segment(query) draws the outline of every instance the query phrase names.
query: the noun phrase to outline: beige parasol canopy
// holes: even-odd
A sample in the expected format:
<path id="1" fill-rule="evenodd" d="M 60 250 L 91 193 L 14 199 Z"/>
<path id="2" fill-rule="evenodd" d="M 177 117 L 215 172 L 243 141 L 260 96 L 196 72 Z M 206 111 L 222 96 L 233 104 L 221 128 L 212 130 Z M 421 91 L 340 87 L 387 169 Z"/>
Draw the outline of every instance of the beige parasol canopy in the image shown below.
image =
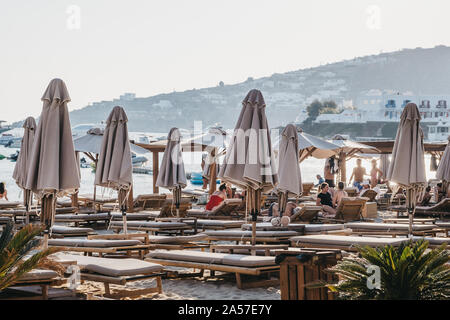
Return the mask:
<path id="1" fill-rule="evenodd" d="M 42 197 L 44 194 L 55 193 L 59 196 L 62 196 L 76 192 L 80 185 L 77 162 L 76 160 L 67 105 L 70 99 L 65 83 L 60 79 L 53 79 L 47 88 L 42 98 L 43 104 L 43 108 L 36 131 L 32 151 L 30 155 L 30 161 L 27 179 L 26 188 L 31 190 L 35 193 Z"/>
<path id="2" fill-rule="evenodd" d="M 449 141 L 442 157 L 439 163 L 439 165 L 436 174 L 436 178 L 440 180 L 442 180 L 446 182 L 450 182 L 450 137 L 449 135 L 448 140 Z"/>
<path id="3" fill-rule="evenodd" d="M 272 148 L 269 129 L 265 111 L 266 105 L 262 94 L 259 90 L 253 89 L 247 95 L 242 103 L 243 107 L 239 117 L 223 164 L 220 171 L 219 176 L 223 180 L 244 188 L 249 187 L 256 189 L 270 189 L 274 187 L 278 181 Z"/>
<path id="4" fill-rule="evenodd" d="M 291 124 L 288 124 L 283 131 L 279 151 L 279 163 L 278 170 L 279 182 L 277 186 L 277 191 L 291 193 L 298 196 L 302 191 L 302 181 L 298 158 L 299 154 L 298 149 L 298 134 L 295 126 Z"/>

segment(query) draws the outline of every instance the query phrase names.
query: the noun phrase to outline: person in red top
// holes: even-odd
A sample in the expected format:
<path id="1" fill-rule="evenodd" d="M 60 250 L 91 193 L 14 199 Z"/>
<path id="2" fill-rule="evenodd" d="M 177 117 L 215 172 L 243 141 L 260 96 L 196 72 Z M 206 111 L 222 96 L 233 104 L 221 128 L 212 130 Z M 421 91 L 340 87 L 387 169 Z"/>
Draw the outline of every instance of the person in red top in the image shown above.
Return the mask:
<path id="1" fill-rule="evenodd" d="M 221 186 L 220 184 L 219 190 L 214 192 L 211 196 L 207 204 L 206 205 L 206 210 L 211 211 L 213 210 L 223 202 L 227 197 L 226 188 L 227 190 L 226 184 L 222 184 Z"/>

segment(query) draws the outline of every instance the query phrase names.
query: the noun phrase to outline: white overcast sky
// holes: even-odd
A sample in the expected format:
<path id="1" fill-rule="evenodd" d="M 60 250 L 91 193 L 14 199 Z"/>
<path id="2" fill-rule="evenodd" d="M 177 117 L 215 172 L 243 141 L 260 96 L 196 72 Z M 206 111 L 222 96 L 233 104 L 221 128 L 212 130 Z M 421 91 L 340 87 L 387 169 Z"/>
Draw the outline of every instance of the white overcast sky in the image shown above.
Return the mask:
<path id="1" fill-rule="evenodd" d="M 71 96 L 70 110 L 81 108 L 91 102 L 114 99 L 124 92 L 133 92 L 142 97 L 163 93 L 215 86 L 220 81 L 231 84 L 246 80 L 250 76 L 256 78 L 361 56 L 408 48 L 450 45 L 450 0 L 371 0 L 194 0 L 28 0 L 14 1 L 0 0 L 0 119 L 12 122 L 30 115 L 39 116 L 42 106 L 40 99 L 51 78 L 59 77 L 65 80 Z M 80 9 L 80 20 L 77 20 L 76 8 Z"/>

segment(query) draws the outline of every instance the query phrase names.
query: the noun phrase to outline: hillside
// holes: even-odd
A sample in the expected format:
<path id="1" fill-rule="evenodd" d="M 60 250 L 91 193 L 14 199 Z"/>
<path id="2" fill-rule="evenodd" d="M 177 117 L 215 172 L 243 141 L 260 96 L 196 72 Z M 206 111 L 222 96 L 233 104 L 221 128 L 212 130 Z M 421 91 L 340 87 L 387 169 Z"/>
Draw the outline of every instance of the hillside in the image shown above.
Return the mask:
<path id="1" fill-rule="evenodd" d="M 129 118 L 129 128 L 133 131 L 167 131 L 171 127 L 193 128 L 194 121 L 202 120 L 204 127 L 218 122 L 226 128 L 233 128 L 241 108 L 241 101 L 250 89 L 256 88 L 262 91 L 266 100 L 267 107 L 266 111 L 271 128 L 304 119 L 300 116 L 306 105 L 315 99 L 334 99 L 338 104 L 345 100 L 356 100 L 360 96 L 373 89 L 388 92 L 405 92 L 410 91 L 416 94 L 450 94 L 450 47 L 439 46 L 431 49 L 406 49 L 401 51 L 363 57 L 322 66 L 279 74 L 257 79 L 250 78 L 242 83 L 158 95 L 146 98 L 128 98 L 99 102 L 70 113 L 72 125 L 104 121 L 114 105 L 124 106 Z"/>

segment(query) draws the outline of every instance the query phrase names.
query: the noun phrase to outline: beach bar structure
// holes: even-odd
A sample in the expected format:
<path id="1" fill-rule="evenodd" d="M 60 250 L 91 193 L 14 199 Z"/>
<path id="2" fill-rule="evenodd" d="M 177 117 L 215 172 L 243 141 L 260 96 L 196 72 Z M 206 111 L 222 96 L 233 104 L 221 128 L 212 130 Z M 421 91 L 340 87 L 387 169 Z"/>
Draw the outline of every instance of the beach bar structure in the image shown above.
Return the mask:
<path id="1" fill-rule="evenodd" d="M 369 141 L 359 142 L 359 143 L 367 145 L 374 147 L 379 150 L 380 154 L 391 154 L 393 149 L 394 144 L 394 140 L 387 140 L 383 141 Z M 441 158 L 444 152 L 448 142 L 424 142 L 424 147 L 425 153 L 430 153 L 428 154 L 435 155 L 439 159 Z"/>
<path id="2" fill-rule="evenodd" d="M 167 140 L 158 141 L 153 143 L 147 144 L 138 143 L 134 142 L 133 143 L 140 147 L 145 149 L 152 153 L 153 171 L 153 193 L 159 193 L 159 187 L 156 186 L 156 183 L 159 172 L 159 153 L 164 153 L 167 145 Z M 202 152 L 206 150 L 208 146 L 204 144 L 193 141 L 187 142 L 182 142 L 182 152 Z"/>

